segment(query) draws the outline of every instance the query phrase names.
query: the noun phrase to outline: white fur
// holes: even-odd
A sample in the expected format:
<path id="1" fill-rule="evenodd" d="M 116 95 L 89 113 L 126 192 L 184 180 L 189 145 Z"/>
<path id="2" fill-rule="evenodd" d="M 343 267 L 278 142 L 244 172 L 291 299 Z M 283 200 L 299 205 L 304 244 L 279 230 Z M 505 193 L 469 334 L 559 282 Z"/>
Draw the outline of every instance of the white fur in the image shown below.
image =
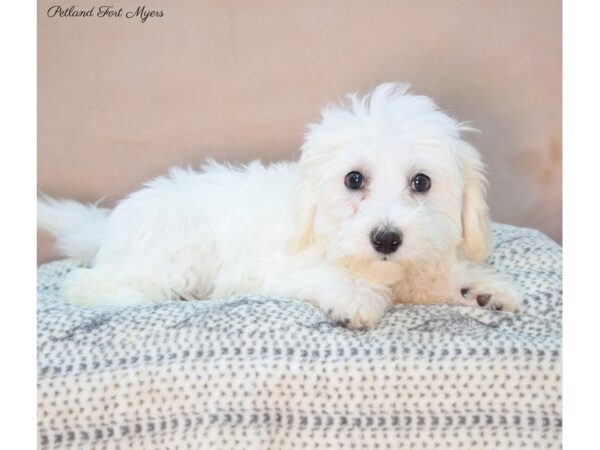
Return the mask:
<path id="1" fill-rule="evenodd" d="M 492 295 L 486 307 L 514 310 L 520 305 L 519 293 L 494 270 L 481 264 L 490 250 L 489 218 L 485 197 L 484 169 L 478 151 L 460 138 L 466 127 L 438 110 L 430 98 L 408 94 L 408 85 L 387 83 L 379 86 L 369 95 L 362 98 L 349 94 L 349 105 L 326 107 L 319 123 L 310 125 L 299 161 L 263 165 L 258 161 L 239 168 L 209 162 L 200 172 L 175 168 L 167 175 L 152 180 L 120 202 L 112 211 L 69 201 L 39 200 L 39 224 L 57 236 L 59 247 L 67 256 L 86 259 L 91 267 L 77 270 L 67 280 L 66 293 L 68 300 L 85 305 L 121 305 L 177 299 L 220 298 L 236 294 L 255 293 L 300 299 L 316 303 L 335 319 L 353 327 L 373 327 L 391 302 L 477 304 L 477 295 Z M 395 253 L 386 256 L 374 251 L 369 238 L 372 229 L 389 224 L 403 233 L 403 243 Z M 368 179 L 365 189 L 357 191 L 348 190 L 344 183 L 346 173 L 359 169 Z M 410 178 L 421 171 L 433 180 L 428 193 L 412 192 Z"/>

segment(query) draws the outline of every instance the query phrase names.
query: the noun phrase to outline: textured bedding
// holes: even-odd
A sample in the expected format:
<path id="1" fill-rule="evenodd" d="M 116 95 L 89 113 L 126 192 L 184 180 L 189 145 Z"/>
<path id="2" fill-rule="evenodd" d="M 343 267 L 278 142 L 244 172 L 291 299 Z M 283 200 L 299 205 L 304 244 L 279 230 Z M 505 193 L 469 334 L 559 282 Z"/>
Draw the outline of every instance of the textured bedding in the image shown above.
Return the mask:
<path id="1" fill-rule="evenodd" d="M 396 305 L 390 310 L 377 328 L 364 332 L 336 327 L 321 310 L 299 301 L 250 296 L 208 301 L 166 303 L 123 308 L 87 308 L 66 304 L 60 293 L 65 275 L 80 263 L 66 260 L 43 265 L 38 269 L 38 440 L 40 448 L 98 448 L 145 449 L 161 448 L 272 449 L 303 448 L 454 449 L 561 448 L 561 382 L 562 248 L 538 231 L 494 224 L 494 251 L 489 262 L 514 280 L 525 295 L 524 312 L 517 314 L 456 306 Z"/>

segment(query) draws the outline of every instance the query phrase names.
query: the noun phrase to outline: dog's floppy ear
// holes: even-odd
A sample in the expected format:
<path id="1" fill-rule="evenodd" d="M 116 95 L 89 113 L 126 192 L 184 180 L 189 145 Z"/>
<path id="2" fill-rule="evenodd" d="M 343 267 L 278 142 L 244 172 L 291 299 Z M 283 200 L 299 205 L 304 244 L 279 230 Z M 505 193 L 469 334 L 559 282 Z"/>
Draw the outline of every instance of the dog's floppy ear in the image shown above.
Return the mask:
<path id="1" fill-rule="evenodd" d="M 319 164 L 321 146 L 319 140 L 320 128 L 320 124 L 310 124 L 301 149 L 302 151 L 298 166 L 300 179 L 294 202 L 296 211 L 297 225 L 290 244 L 290 251 L 297 252 L 305 249 L 315 242 L 316 238 L 314 230 L 314 222 L 316 210 L 315 186 L 319 183 L 314 180 L 315 165 Z"/>
<path id="2" fill-rule="evenodd" d="M 292 238 L 290 248 L 294 252 L 298 252 L 307 248 L 314 243 L 315 239 L 314 228 L 314 218 L 316 210 L 316 205 L 304 183 L 301 182 L 298 192 L 298 196 L 295 200 L 297 217 L 298 222 L 295 230 L 295 234 Z"/>
<path id="3" fill-rule="evenodd" d="M 322 247 L 323 243 L 319 240 L 319 236 L 315 229 L 315 218 L 324 180 L 326 180 L 326 167 L 332 160 L 337 151 L 349 137 L 344 125 L 351 114 L 345 107 L 330 105 L 321 110 L 321 121 L 309 124 L 301 148 L 302 153 L 299 162 L 299 172 L 300 178 L 296 201 L 297 218 L 298 222 L 297 232 L 292 241 L 291 249 L 298 251 L 313 245 Z M 355 96 L 350 96 L 352 104 L 359 103 Z"/>
<path id="4" fill-rule="evenodd" d="M 456 144 L 457 154 L 464 183 L 461 214 L 462 234 L 462 241 L 458 249 L 465 257 L 477 262 L 482 262 L 489 254 L 491 247 L 491 237 L 489 211 L 486 201 L 487 181 L 485 175 L 485 167 L 477 150 L 466 142 L 459 140 Z"/>
<path id="5" fill-rule="evenodd" d="M 291 251 L 300 251 L 312 245 L 317 245 L 318 238 L 314 225 L 320 187 L 323 180 L 322 171 L 331 156 L 340 138 L 327 132 L 327 128 L 323 124 L 332 108 L 327 108 L 321 111 L 322 117 L 320 122 L 309 124 L 301 149 L 301 155 L 298 165 L 300 179 L 295 203 L 297 222 L 296 232 L 291 241 Z"/>

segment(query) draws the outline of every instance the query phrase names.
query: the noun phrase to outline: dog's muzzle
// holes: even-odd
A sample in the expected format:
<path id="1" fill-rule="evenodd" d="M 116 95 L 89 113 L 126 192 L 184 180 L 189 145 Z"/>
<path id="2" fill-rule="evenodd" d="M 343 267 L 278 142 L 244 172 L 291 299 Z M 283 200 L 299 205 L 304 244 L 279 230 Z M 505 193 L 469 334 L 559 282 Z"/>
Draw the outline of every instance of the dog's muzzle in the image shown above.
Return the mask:
<path id="1" fill-rule="evenodd" d="M 381 228 L 379 227 L 372 230 L 370 236 L 370 241 L 374 249 L 378 252 L 384 254 L 390 254 L 395 252 L 400 246 L 402 242 L 402 233 L 398 229 L 392 228 Z"/>

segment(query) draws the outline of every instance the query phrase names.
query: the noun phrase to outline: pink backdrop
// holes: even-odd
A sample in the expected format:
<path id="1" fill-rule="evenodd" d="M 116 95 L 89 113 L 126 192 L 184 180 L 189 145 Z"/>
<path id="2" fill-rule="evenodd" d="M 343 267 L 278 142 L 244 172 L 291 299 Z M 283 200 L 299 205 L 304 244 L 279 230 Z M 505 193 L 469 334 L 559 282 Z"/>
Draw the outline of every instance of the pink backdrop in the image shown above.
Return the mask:
<path id="1" fill-rule="evenodd" d="M 383 81 L 410 81 L 415 91 L 431 96 L 444 108 L 460 120 L 468 120 L 483 133 L 470 139 L 481 151 L 489 167 L 490 199 L 493 220 L 537 228 L 561 242 L 561 2 L 556 0 L 359 1 L 355 0 L 165 1 L 145 1 L 146 9 L 162 9 L 165 16 L 146 20 L 115 18 L 47 17 L 46 12 L 56 1 L 39 0 L 38 66 L 39 120 L 38 182 L 41 192 L 91 201 L 106 196 L 108 205 L 173 164 L 200 164 L 206 156 L 242 162 L 258 158 L 265 160 L 296 157 L 306 122 L 318 119 L 319 108 L 350 91 L 364 91 Z M 47 236 L 39 235 L 39 262 L 55 258 Z M 138 6 L 134 1 L 113 2 L 127 10 Z M 77 9 L 89 9 L 98 2 L 79 1 Z"/>

